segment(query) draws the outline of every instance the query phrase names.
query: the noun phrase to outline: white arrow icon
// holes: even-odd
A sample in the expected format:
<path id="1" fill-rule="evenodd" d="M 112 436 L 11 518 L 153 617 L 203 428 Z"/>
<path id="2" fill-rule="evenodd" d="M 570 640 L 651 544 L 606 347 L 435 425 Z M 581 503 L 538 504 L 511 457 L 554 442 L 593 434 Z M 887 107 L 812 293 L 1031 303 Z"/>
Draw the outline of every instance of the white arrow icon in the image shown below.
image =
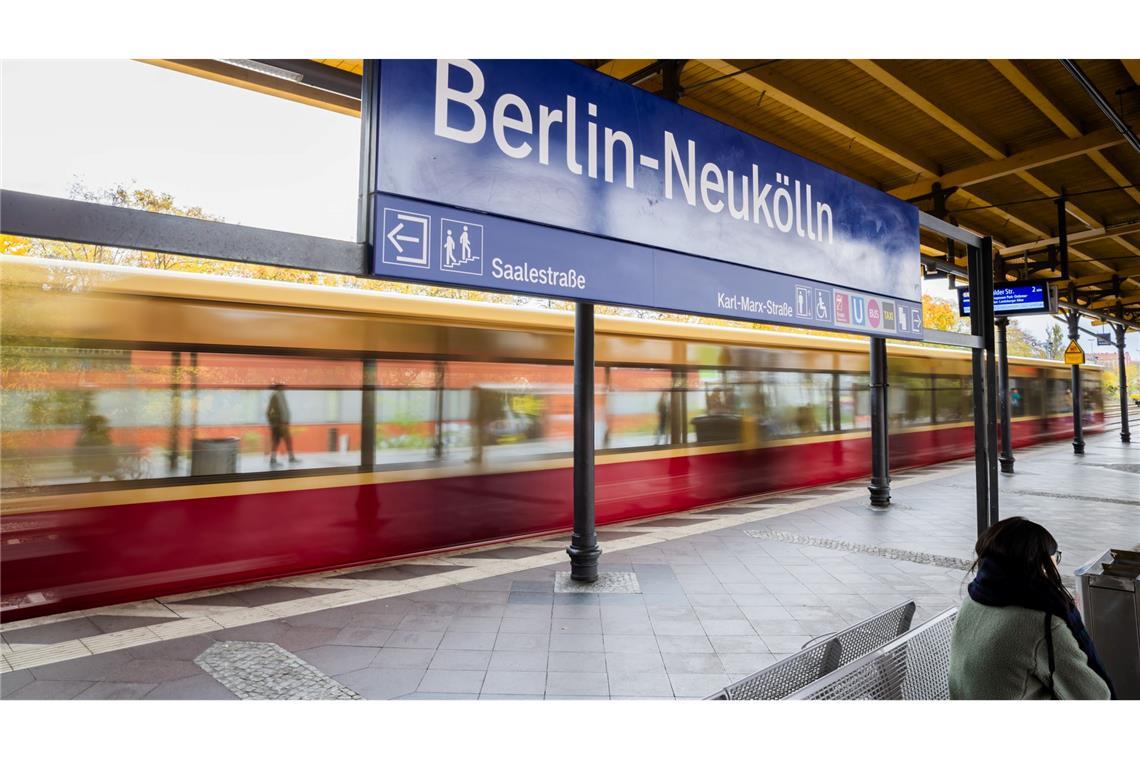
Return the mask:
<path id="1" fill-rule="evenodd" d="M 428 227 L 431 220 L 429 216 L 385 208 L 383 218 L 383 227 L 387 230 L 383 238 L 383 259 L 384 263 L 421 267 L 426 267 L 430 265 L 428 250 Z"/>
<path id="2" fill-rule="evenodd" d="M 402 241 L 412 243 L 417 243 L 421 242 L 421 238 L 408 235 L 401 235 L 397 234 L 404 228 L 403 222 L 401 222 L 388 233 L 387 237 L 396 248 L 398 253 L 403 253 L 404 250 L 398 241 Z M 407 218 L 402 215 L 398 218 Z"/>

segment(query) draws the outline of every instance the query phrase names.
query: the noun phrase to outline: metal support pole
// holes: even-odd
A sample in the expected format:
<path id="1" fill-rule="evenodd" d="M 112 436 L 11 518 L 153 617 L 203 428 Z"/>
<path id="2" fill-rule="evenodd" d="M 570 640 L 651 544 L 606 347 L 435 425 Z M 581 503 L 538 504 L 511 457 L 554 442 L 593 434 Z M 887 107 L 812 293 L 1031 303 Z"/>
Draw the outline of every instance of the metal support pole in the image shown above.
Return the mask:
<path id="1" fill-rule="evenodd" d="M 362 365 L 361 429 L 361 461 L 360 466 L 362 471 L 370 472 L 375 470 L 376 435 L 376 405 L 377 361 L 373 359 L 364 359 Z"/>
<path id="2" fill-rule="evenodd" d="M 1083 426 L 1081 397 L 1082 397 L 1080 365 L 1075 363 L 1071 368 L 1071 386 L 1073 429 L 1073 442 L 1074 453 L 1083 455 L 1085 451 L 1085 444 L 1083 436 Z M 1080 316 L 1078 312 L 1070 310 L 1068 314 L 1069 329 L 1068 333 L 1070 340 L 1077 340 L 1079 336 L 1079 322 Z M 1070 287 L 1070 302 L 1075 303 L 1071 285 Z"/>
<path id="3" fill-rule="evenodd" d="M 169 474 L 177 474 L 180 454 L 180 430 L 182 418 L 181 391 L 181 352 L 176 351 L 171 354 L 172 369 L 171 376 L 171 424 L 169 440 L 168 468 Z M 193 443 L 191 440 L 191 454 Z"/>
<path id="4" fill-rule="evenodd" d="M 1014 474 L 1014 458 L 1012 448 L 1012 440 L 1007 333 L 1009 317 L 1000 317 L 995 320 L 997 328 L 998 370 L 1001 435 L 1001 447 L 999 457 L 1001 473 Z"/>
<path id="5" fill-rule="evenodd" d="M 981 324 L 985 332 L 983 337 L 986 353 L 986 380 L 985 387 L 987 411 L 987 437 L 988 497 L 989 522 L 991 526 L 999 521 L 998 486 L 998 443 L 997 428 L 998 412 L 996 351 L 994 321 L 995 317 L 993 297 L 994 285 L 994 276 L 992 239 L 988 237 L 983 239 L 980 254 L 983 300 L 985 308 L 985 318 Z"/>
<path id="6" fill-rule="evenodd" d="M 872 458 L 872 476 L 869 488 L 871 507 L 884 508 L 890 506 L 889 461 L 889 448 L 887 414 L 888 389 L 887 374 L 887 362 L 885 338 L 871 336 L 870 341 L 871 438 Z"/>
<path id="7" fill-rule="evenodd" d="M 589 303 L 577 303 L 575 312 L 574 361 L 573 530 L 570 545 L 567 549 L 571 562 L 571 579 L 592 584 L 598 577 L 598 560 L 602 551 L 598 545 L 595 524 L 594 437 L 594 306 Z"/>
<path id="8" fill-rule="evenodd" d="M 980 536 L 990 525 L 989 499 L 990 479 L 989 475 L 986 431 L 988 418 L 985 397 L 985 352 L 983 346 L 971 348 L 972 360 L 972 397 L 975 449 L 975 471 L 977 531 Z M 972 308 L 970 316 L 971 334 L 981 337 L 985 335 L 985 299 L 981 294 L 985 294 L 980 248 L 967 246 L 968 265 L 967 269 Z"/>
<path id="9" fill-rule="evenodd" d="M 1119 392 L 1121 408 L 1121 427 L 1120 438 L 1123 443 L 1130 443 L 1127 370 L 1125 362 L 1125 339 L 1126 331 L 1124 325 L 1118 324 L 1115 327 L 1118 355 L 1119 383 Z"/>

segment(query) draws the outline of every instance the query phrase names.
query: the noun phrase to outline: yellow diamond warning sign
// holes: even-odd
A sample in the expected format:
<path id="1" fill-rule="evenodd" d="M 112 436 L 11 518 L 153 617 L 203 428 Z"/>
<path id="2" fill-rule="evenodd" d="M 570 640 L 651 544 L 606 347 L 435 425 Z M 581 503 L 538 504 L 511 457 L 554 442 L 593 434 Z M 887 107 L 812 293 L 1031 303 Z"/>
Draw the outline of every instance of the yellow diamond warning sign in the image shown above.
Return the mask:
<path id="1" fill-rule="evenodd" d="M 1083 364 L 1085 361 L 1085 354 L 1083 350 L 1079 345 L 1076 340 L 1071 340 L 1064 353 L 1064 360 L 1066 364 L 1073 365 Z"/>

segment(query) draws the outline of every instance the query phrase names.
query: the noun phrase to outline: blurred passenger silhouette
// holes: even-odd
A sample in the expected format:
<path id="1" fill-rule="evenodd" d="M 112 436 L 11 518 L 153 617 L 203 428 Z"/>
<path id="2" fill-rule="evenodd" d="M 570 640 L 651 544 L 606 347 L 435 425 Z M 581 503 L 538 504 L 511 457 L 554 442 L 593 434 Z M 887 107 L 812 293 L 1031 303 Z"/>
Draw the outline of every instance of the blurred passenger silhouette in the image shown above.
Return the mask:
<path id="1" fill-rule="evenodd" d="M 290 411 L 284 392 L 285 384 L 276 381 L 272 386 L 273 391 L 271 395 L 266 414 L 271 433 L 270 467 L 278 467 L 277 451 L 281 441 L 285 443 L 290 463 L 296 463 L 300 461 L 294 454 L 293 445 L 290 429 Z"/>

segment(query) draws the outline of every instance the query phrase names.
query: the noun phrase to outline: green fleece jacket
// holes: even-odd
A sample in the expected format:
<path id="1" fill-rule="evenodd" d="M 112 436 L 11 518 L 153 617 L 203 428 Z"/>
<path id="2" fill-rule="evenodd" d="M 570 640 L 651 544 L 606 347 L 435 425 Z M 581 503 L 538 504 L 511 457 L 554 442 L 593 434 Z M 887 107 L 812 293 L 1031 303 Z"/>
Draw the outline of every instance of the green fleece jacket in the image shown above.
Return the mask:
<path id="1" fill-rule="evenodd" d="M 1051 699 L 1048 655 L 1044 626 L 1044 612 L 1016 606 L 996 607 L 982 605 L 967 597 L 959 608 L 951 645 L 949 688 L 951 699 L 996 700 Z M 1051 624 L 1055 667 L 1052 679 L 1053 689 L 1058 699 L 1108 699 L 1110 695 L 1107 685 L 1088 665 L 1086 656 L 1063 620 L 1052 615 Z"/>

